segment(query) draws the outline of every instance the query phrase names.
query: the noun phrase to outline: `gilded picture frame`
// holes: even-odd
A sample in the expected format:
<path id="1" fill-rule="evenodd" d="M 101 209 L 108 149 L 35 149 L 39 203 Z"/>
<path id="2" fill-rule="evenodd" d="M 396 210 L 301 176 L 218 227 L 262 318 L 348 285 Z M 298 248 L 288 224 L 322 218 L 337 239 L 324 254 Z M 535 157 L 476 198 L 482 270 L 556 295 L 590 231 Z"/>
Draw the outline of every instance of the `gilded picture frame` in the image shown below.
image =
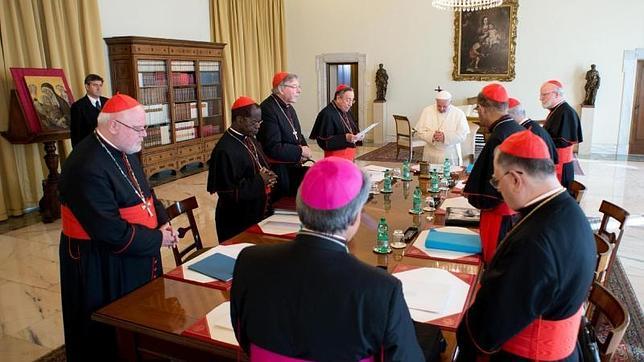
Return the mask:
<path id="1" fill-rule="evenodd" d="M 454 38 L 453 79 L 459 81 L 512 81 L 515 77 L 515 56 L 516 44 L 518 0 L 504 0 L 502 6 L 484 10 L 469 12 L 455 12 L 454 22 L 455 32 Z"/>

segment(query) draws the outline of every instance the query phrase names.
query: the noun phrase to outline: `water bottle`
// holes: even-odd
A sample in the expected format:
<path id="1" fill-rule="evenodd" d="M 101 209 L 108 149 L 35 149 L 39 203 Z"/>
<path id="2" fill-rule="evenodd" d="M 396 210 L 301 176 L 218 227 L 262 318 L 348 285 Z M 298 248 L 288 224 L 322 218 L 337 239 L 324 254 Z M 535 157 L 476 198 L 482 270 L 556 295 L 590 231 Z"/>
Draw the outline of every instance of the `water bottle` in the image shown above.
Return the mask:
<path id="1" fill-rule="evenodd" d="M 418 214 L 422 212 L 421 203 L 422 205 L 422 194 L 420 189 L 421 188 L 417 186 L 414 191 L 413 193 L 412 204 L 412 212 Z"/>
<path id="2" fill-rule="evenodd" d="M 388 192 L 386 193 L 392 192 L 392 177 L 391 172 L 390 170 L 386 170 L 385 173 L 385 175 L 383 183 L 383 192 Z"/>
<path id="3" fill-rule="evenodd" d="M 381 253 L 385 254 L 390 252 L 389 242 L 388 225 L 385 218 L 383 216 L 379 222 L 377 229 L 377 242 L 375 250 L 377 253 Z"/>
<path id="4" fill-rule="evenodd" d="M 439 179 L 438 172 L 436 171 L 431 173 L 431 181 L 430 192 L 435 193 L 439 192 Z"/>
<path id="5" fill-rule="evenodd" d="M 406 181 L 411 180 L 410 167 L 409 161 L 408 160 L 404 160 L 402 164 L 401 171 L 401 178 Z"/>
<path id="6" fill-rule="evenodd" d="M 451 175 L 451 163 L 449 159 L 450 158 L 445 158 L 445 160 L 443 164 L 443 170 L 444 178 L 448 180 L 450 179 Z"/>

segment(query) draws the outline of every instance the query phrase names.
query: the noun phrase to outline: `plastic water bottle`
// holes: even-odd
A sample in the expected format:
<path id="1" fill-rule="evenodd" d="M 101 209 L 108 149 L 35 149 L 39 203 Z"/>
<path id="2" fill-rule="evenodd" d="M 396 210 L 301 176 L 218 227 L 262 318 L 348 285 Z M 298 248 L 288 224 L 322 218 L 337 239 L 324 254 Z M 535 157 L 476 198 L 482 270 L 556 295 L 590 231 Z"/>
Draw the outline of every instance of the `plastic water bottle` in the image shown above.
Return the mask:
<path id="1" fill-rule="evenodd" d="M 431 173 L 431 183 L 430 192 L 435 193 L 439 191 L 439 179 L 438 172 L 436 171 Z"/>
<path id="2" fill-rule="evenodd" d="M 422 209 L 421 210 L 422 198 L 422 194 L 420 189 L 417 185 L 413 193 L 412 204 L 412 212 L 415 213 L 421 213 Z"/>
<path id="3" fill-rule="evenodd" d="M 392 177 L 391 172 L 390 170 L 386 170 L 385 173 L 385 175 L 383 183 L 383 191 L 386 192 L 392 192 Z"/>
<path id="4" fill-rule="evenodd" d="M 408 160 L 404 160 L 402 164 L 401 171 L 401 176 L 402 180 L 411 180 L 410 167 L 409 161 Z"/>
<path id="5" fill-rule="evenodd" d="M 451 176 L 451 163 L 449 159 L 447 158 L 446 157 L 443 166 L 443 170 L 444 178 L 448 179 L 449 180 Z"/>
<path id="6" fill-rule="evenodd" d="M 377 229 L 377 237 L 376 252 L 381 253 L 390 253 L 389 241 L 388 226 L 386 219 L 384 217 L 380 219 Z"/>

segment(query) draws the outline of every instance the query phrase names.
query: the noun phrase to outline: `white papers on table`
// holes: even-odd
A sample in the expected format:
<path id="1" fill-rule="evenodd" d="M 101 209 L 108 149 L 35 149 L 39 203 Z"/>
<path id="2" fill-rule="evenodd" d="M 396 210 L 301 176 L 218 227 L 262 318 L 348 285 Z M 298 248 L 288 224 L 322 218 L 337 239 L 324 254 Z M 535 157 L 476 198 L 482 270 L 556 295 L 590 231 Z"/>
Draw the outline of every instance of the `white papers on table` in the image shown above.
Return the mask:
<path id="1" fill-rule="evenodd" d="M 412 319 L 419 322 L 427 322 L 450 315 L 461 313 L 463 309 L 469 290 L 470 285 L 448 271 L 435 268 L 418 268 L 392 274 L 402 282 L 404 297 L 410 311 Z"/>
<path id="2" fill-rule="evenodd" d="M 247 243 L 238 243 L 240 244 L 223 245 L 219 245 L 205 252 L 191 260 L 188 261 L 181 266 L 183 269 L 183 275 L 184 279 L 204 283 L 214 282 L 219 280 L 189 269 L 188 267 L 193 264 L 216 253 L 219 253 L 230 257 L 236 259 L 240 252 L 245 248 L 255 244 Z"/>
<path id="3" fill-rule="evenodd" d="M 465 197 L 461 196 L 460 197 L 450 198 L 445 199 L 441 205 L 440 204 L 440 208 L 446 210 L 448 206 L 449 207 L 455 207 L 469 209 L 476 209 L 475 207 L 471 205 Z"/>
<path id="4" fill-rule="evenodd" d="M 422 230 L 412 245 L 430 257 L 450 260 L 454 260 L 473 255 L 473 253 L 469 253 L 439 249 L 427 248 L 425 247 L 425 243 L 428 236 L 429 230 Z M 476 235 L 477 233 L 466 228 L 460 227 L 448 226 L 446 227 L 435 228 L 435 230 L 443 232 L 450 232 Z"/>
<path id="5" fill-rule="evenodd" d="M 466 184 L 466 181 L 462 180 L 460 180 L 455 184 L 454 189 L 457 190 L 458 190 L 462 191 L 464 188 Z"/>
<path id="6" fill-rule="evenodd" d="M 297 233 L 300 229 L 300 221 L 298 215 L 288 214 L 275 214 L 265 219 L 258 223 L 258 225 L 261 229 L 263 233 L 277 235 L 284 235 L 288 234 Z"/>
<path id="7" fill-rule="evenodd" d="M 443 164 L 432 164 L 434 163 L 430 164 L 430 172 L 433 171 L 437 171 L 441 173 L 442 173 L 444 168 Z M 455 165 L 451 165 L 450 170 L 450 172 L 459 172 L 463 171 L 464 168 L 461 166 Z"/>
<path id="8" fill-rule="evenodd" d="M 297 211 L 293 210 L 283 209 L 274 209 L 274 214 L 277 215 L 297 215 Z"/>
<path id="9" fill-rule="evenodd" d="M 233 328 L 230 315 L 230 302 L 224 302 L 208 313 L 206 317 L 207 319 L 211 339 L 234 345 L 238 345 Z"/>
<path id="10" fill-rule="evenodd" d="M 356 136 L 360 141 L 363 140 L 367 133 L 370 131 L 380 123 L 378 122 L 377 122 L 368 126 L 368 127 L 356 134 Z"/>
<path id="11" fill-rule="evenodd" d="M 390 168 L 374 165 L 368 165 L 364 167 L 363 168 L 363 169 L 368 175 L 372 183 L 376 183 L 380 182 L 385 179 L 384 178 L 384 173 L 385 171 L 390 169 Z"/>

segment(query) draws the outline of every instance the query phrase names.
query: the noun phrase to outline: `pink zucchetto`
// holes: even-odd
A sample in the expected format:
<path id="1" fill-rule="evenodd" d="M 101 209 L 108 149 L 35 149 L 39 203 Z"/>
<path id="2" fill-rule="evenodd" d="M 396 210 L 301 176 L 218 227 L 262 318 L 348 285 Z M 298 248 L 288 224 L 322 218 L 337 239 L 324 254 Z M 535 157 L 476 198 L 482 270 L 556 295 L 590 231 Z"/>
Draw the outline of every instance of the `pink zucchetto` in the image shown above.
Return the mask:
<path id="1" fill-rule="evenodd" d="M 339 157 L 327 157 L 315 163 L 306 173 L 300 186 L 300 197 L 302 202 L 311 208 L 321 210 L 334 210 L 348 205 L 360 192 L 363 182 L 363 178 L 362 173 L 358 167 L 350 161 Z"/>

